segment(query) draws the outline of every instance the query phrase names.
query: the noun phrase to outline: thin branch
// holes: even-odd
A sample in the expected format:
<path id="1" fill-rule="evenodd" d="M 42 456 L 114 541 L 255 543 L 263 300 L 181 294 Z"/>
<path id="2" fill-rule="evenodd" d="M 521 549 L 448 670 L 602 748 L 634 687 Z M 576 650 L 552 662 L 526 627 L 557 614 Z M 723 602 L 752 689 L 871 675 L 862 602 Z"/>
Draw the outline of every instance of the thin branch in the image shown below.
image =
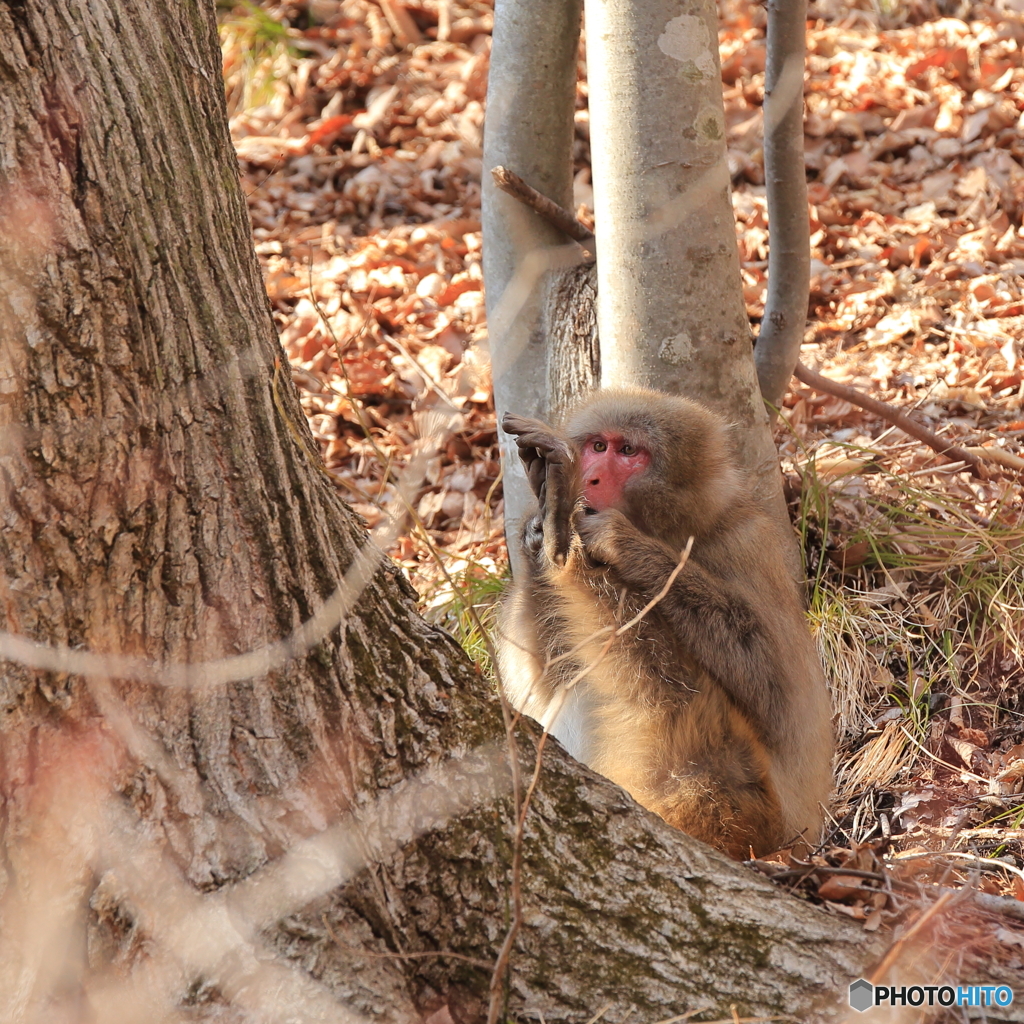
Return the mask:
<path id="1" fill-rule="evenodd" d="M 883 873 L 842 867 L 822 866 L 809 866 L 787 869 L 768 875 L 771 880 L 779 881 L 797 878 L 801 880 L 820 874 L 848 877 L 876 881 L 883 884 L 888 880 Z M 893 883 L 899 886 L 905 886 L 908 891 L 917 892 L 916 887 L 896 879 L 891 879 Z M 760 865 L 766 862 L 749 862 L 760 870 Z"/>
<path id="2" fill-rule="evenodd" d="M 1024 472 L 1024 459 L 998 447 L 979 447 L 969 447 L 965 449 L 969 453 L 1018 473 Z"/>
<path id="3" fill-rule="evenodd" d="M 494 966 L 490 988 L 488 1024 L 496 1024 L 500 1011 L 504 975 L 507 969 L 513 945 L 522 924 L 521 891 L 521 872 L 524 827 L 530 804 L 540 777 L 543 750 L 549 734 L 546 726 L 537 745 L 534 771 L 518 813 L 513 849 L 512 877 L 513 916 Z M 569 690 L 604 659 L 616 638 L 635 626 L 665 597 L 689 558 L 694 538 L 690 537 L 677 563 L 659 592 L 630 620 L 613 630 L 594 661 L 582 669 L 570 680 L 559 688 L 559 710 Z M 593 640 L 609 631 L 610 627 L 603 627 L 585 641 Z"/>
<path id="4" fill-rule="evenodd" d="M 521 886 L 523 827 L 529 802 L 521 798 L 521 781 L 518 748 L 514 732 L 515 720 L 501 683 L 496 652 L 489 634 L 479 617 L 473 604 L 455 582 L 431 538 L 424 522 L 406 496 L 399 490 L 401 502 L 453 593 L 463 598 L 463 604 L 480 634 L 493 664 L 498 684 L 497 688 L 509 756 L 515 827 L 511 871 L 512 920 L 492 970 L 488 1016 L 488 1024 L 496 1024 L 500 1011 L 504 977 L 507 971 L 513 943 L 522 923 L 522 907 Z M 312 288 L 312 266 L 310 262 L 310 296 L 318 316 L 333 340 L 337 358 L 350 395 L 351 389 L 342 358 L 344 351 L 329 320 L 317 301 Z M 371 434 L 358 403 L 350 396 L 349 401 L 355 410 L 366 437 L 385 470 L 385 476 L 389 471 L 384 456 Z M 536 765 L 528 793 L 531 797 L 539 776 L 543 740 L 538 746 Z M 360 335 L 370 321 L 371 311 L 360 330 Z M 346 344 L 355 339 L 355 334 Z"/>
<path id="5" fill-rule="evenodd" d="M 495 183 L 499 189 L 533 209 L 549 223 L 567 236 L 584 245 L 594 242 L 594 234 L 572 214 L 525 182 L 520 176 L 502 166 L 492 168 L 491 173 Z"/>
<path id="6" fill-rule="evenodd" d="M 490 970 L 492 965 L 489 961 L 485 961 L 462 954 L 450 951 L 429 951 L 409 952 L 371 951 L 361 947 L 352 946 L 342 942 L 334 931 L 327 918 L 326 913 L 321 913 L 321 920 L 328 934 L 333 941 L 341 950 L 361 957 L 400 960 L 406 960 L 436 958 L 444 958 L 453 959 L 468 963 L 474 966 Z"/>
<path id="7" fill-rule="evenodd" d="M 890 861 L 901 863 L 911 860 L 943 857 L 957 860 L 968 861 L 971 865 L 980 869 L 1013 873 L 1024 881 L 1024 870 L 1013 864 L 992 858 L 983 858 L 974 854 L 950 850 L 943 851 L 928 851 L 921 853 L 898 853 L 891 856 Z"/>
<path id="8" fill-rule="evenodd" d="M 634 617 L 617 629 L 615 635 L 620 636 L 637 624 L 659 603 L 665 598 L 674 582 L 688 561 L 694 542 L 694 537 L 690 536 L 680 556 L 679 560 L 659 592 Z"/>
<path id="9" fill-rule="evenodd" d="M 802 382 L 815 390 L 838 397 L 883 418 L 940 453 L 955 461 L 963 461 L 977 478 L 986 479 L 988 475 L 982 463 L 984 457 L 996 462 L 1001 462 L 998 456 L 980 455 L 975 452 L 952 445 L 918 422 L 894 407 L 870 396 L 859 390 L 830 380 L 798 362 L 794 374 Z M 497 186 L 533 209 L 565 234 L 584 244 L 593 240 L 593 233 L 573 215 L 531 187 L 518 176 L 501 166 L 491 170 Z"/>
<path id="10" fill-rule="evenodd" d="M 680 558 L 659 593 L 646 604 L 637 615 L 624 624 L 613 630 L 593 662 L 583 666 L 571 679 L 560 685 L 560 696 L 563 703 L 567 693 L 600 664 L 609 652 L 615 640 L 639 623 L 664 598 L 689 559 L 693 544 L 694 538 L 690 536 Z M 595 639 L 604 633 L 608 627 L 602 627 L 587 639 Z"/>
<path id="11" fill-rule="evenodd" d="M 609 640 L 596 660 L 582 671 L 584 675 L 595 668 L 606 652 L 612 641 L 640 622 L 666 595 L 688 560 L 694 539 L 691 535 L 676 567 L 670 574 L 660 592 L 633 618 L 621 626 L 602 626 L 584 638 L 572 648 L 546 661 L 541 674 L 546 674 L 550 669 L 561 662 L 572 658 L 596 639 L 611 633 Z M 563 690 L 571 688 L 582 676 L 578 674 L 573 679 L 562 685 Z"/>
<path id="12" fill-rule="evenodd" d="M 945 892 L 939 899 L 920 915 L 910 928 L 891 948 L 873 973 L 869 980 L 874 984 L 884 977 L 889 968 L 894 964 L 903 948 L 909 940 L 921 930 L 926 923 L 930 920 L 958 894 L 951 892 Z"/>
<path id="13" fill-rule="evenodd" d="M 892 423 L 909 435 L 924 443 L 940 454 L 954 461 L 962 461 L 968 466 L 975 477 L 983 480 L 988 478 L 988 472 L 979 457 L 971 452 L 950 443 L 914 419 L 889 404 L 869 396 L 857 389 L 831 380 L 798 362 L 794 374 L 801 382 L 817 391 L 843 399 Z"/>
<path id="14" fill-rule="evenodd" d="M 513 916 L 492 970 L 489 994 L 488 1024 L 496 1024 L 501 1008 L 505 976 L 508 969 L 514 942 L 522 925 L 521 880 L 524 828 L 531 801 L 540 778 L 543 751 L 549 734 L 545 728 L 537 744 L 534 770 L 517 817 L 513 847 L 512 876 Z M 517 713 L 513 726 L 517 723 L 519 718 Z"/>

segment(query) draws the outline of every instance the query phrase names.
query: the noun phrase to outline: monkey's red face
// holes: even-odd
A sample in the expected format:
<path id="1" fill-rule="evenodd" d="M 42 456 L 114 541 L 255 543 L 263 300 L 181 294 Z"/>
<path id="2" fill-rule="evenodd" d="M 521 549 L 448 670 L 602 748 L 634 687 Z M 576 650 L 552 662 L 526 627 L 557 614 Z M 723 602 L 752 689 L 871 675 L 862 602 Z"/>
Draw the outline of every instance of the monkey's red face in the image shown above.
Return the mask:
<path id="1" fill-rule="evenodd" d="M 589 506 L 598 512 L 622 505 L 624 487 L 631 478 L 645 470 L 651 461 L 650 453 L 645 449 L 628 441 L 621 434 L 603 433 L 588 437 L 582 448 L 580 463 L 584 497 Z"/>

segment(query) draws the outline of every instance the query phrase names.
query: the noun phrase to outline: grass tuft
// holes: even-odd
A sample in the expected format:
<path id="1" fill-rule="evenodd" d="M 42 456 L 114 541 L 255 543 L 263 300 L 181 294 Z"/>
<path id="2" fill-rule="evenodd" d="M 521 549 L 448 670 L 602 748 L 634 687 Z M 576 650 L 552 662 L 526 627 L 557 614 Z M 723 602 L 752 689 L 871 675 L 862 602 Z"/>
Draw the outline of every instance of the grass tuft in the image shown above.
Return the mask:
<path id="1" fill-rule="evenodd" d="M 249 0 L 232 1 L 218 6 L 226 10 L 218 20 L 222 55 L 222 63 L 229 116 L 268 104 L 276 97 L 279 84 L 286 82 L 297 51 L 290 45 L 288 28 Z"/>
<path id="2" fill-rule="evenodd" d="M 481 632 L 480 625 L 492 638 L 498 607 L 498 601 L 509 581 L 507 565 L 496 566 L 490 558 L 479 561 L 456 560 L 447 567 L 456 590 L 443 579 L 438 580 L 437 585 L 421 594 L 425 618 L 450 632 L 487 677 L 494 675 L 488 640 Z M 476 613 L 476 619 L 472 616 L 471 607 Z"/>
<path id="3" fill-rule="evenodd" d="M 995 700 L 1011 678 L 1024 671 L 1024 527 L 1013 487 L 991 487 L 985 501 L 966 502 L 962 493 L 923 488 L 912 478 L 883 471 L 864 473 L 863 449 L 850 448 L 845 458 L 854 471 L 850 476 L 820 471 L 813 454 L 801 467 L 802 485 L 797 525 L 801 535 L 810 590 L 809 615 L 833 694 L 840 750 L 839 801 L 869 784 L 884 788 L 911 771 L 927 738 L 931 714 L 955 696 L 961 705 L 983 710 L 992 722 L 1007 714 Z"/>

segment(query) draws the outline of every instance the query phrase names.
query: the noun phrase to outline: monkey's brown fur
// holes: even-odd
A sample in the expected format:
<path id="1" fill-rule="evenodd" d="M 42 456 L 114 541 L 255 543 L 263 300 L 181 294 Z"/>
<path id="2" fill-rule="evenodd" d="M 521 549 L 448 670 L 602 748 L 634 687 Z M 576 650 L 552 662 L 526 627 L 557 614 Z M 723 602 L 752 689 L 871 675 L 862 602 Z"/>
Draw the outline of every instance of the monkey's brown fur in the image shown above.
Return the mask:
<path id="1" fill-rule="evenodd" d="M 829 701 L 796 586 L 787 568 L 776 526 L 750 499 L 729 454 L 725 426 L 717 416 L 689 400 L 638 389 L 599 392 L 573 415 L 563 433 L 522 417 L 506 416 L 503 428 L 515 435 L 539 508 L 523 527 L 524 566 L 502 606 L 498 651 L 501 680 L 513 705 L 548 725 L 575 755 L 617 783 L 672 824 L 740 859 L 769 852 L 800 837 L 813 844 L 819 837 L 822 805 L 830 795 L 832 742 Z M 649 465 L 626 482 L 617 506 L 595 513 L 582 507 L 579 467 L 582 444 L 610 430 L 650 453 Z M 694 537 L 690 558 L 663 600 L 601 658 L 608 630 L 632 618 L 664 586 L 690 536 Z"/>

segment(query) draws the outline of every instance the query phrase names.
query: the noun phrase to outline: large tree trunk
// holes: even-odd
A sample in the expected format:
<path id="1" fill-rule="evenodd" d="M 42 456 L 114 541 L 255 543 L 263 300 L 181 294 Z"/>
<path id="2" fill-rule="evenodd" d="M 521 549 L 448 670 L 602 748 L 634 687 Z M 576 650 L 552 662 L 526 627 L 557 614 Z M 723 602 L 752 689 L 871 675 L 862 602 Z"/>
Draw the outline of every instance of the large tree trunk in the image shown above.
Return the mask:
<path id="1" fill-rule="evenodd" d="M 457 1022 L 479 1019 L 510 923 L 519 922 L 508 984 L 510 1010 L 555 1021 L 585 1019 L 609 1003 L 606 1020 L 653 1020 L 693 1008 L 834 1018 L 838 995 L 884 942 L 796 900 L 671 828 L 549 744 L 522 836 L 522 877 L 515 878 L 514 803 L 533 767 L 537 730 L 520 728 L 520 782 L 514 786 L 500 708 L 458 647 L 417 617 L 408 585 L 373 549 L 318 467 L 289 381 L 273 368 L 280 357 L 251 245 L 226 125 L 211 4 L 129 0 L 22 0 L 0 4 L 0 418 L 3 529 L 0 533 L 0 699 L 0 1017 L 4 1022 L 215 1020 L 414 1020 L 441 1008 Z M 522 918 L 515 915 L 514 881 L 522 888 Z"/>
<path id="2" fill-rule="evenodd" d="M 108 967 L 151 943 L 157 964 L 178 963 L 178 985 L 154 986 L 169 1010 L 195 982 L 231 989 L 252 964 L 226 966 L 219 950 L 194 963 L 174 936 L 173 916 L 194 911 L 183 893 L 210 892 L 245 877 L 412 774 L 500 734 L 500 719 L 460 650 L 417 617 L 410 587 L 391 565 L 369 557 L 367 535 L 321 474 L 287 370 L 274 379 L 279 349 L 255 256 L 227 127 L 212 3 L 37 2 L 0 5 L 0 229 L 3 528 L 0 534 L 0 604 L 7 633 L 65 647 L 68 667 L 89 669 L 89 679 L 4 664 L 2 717 L 3 886 L 1 1020 L 44 1019 L 55 998 L 71 999 L 88 964 L 94 999 Z M 358 959 L 323 941 L 319 967 L 334 978 L 328 989 L 397 1019 L 414 1015 L 401 962 Z M 356 910 L 338 908 L 336 926 L 356 946 L 374 930 L 390 936 L 383 893 Z M 328 620 L 287 648 L 264 650 L 251 666 L 223 660 L 288 637 L 318 613 Z M 344 618 L 325 605 L 348 571 L 369 581 L 346 594 L 352 609 Z M 201 687 L 184 689 L 181 672 L 154 673 L 150 665 L 188 666 Z M 60 654 L 24 649 L 33 665 L 61 664 Z M 81 658 L 81 649 L 110 656 L 108 670 Z M 141 857 L 148 871 L 135 879 L 125 867 Z M 253 920 L 253 936 L 284 914 Z"/>

